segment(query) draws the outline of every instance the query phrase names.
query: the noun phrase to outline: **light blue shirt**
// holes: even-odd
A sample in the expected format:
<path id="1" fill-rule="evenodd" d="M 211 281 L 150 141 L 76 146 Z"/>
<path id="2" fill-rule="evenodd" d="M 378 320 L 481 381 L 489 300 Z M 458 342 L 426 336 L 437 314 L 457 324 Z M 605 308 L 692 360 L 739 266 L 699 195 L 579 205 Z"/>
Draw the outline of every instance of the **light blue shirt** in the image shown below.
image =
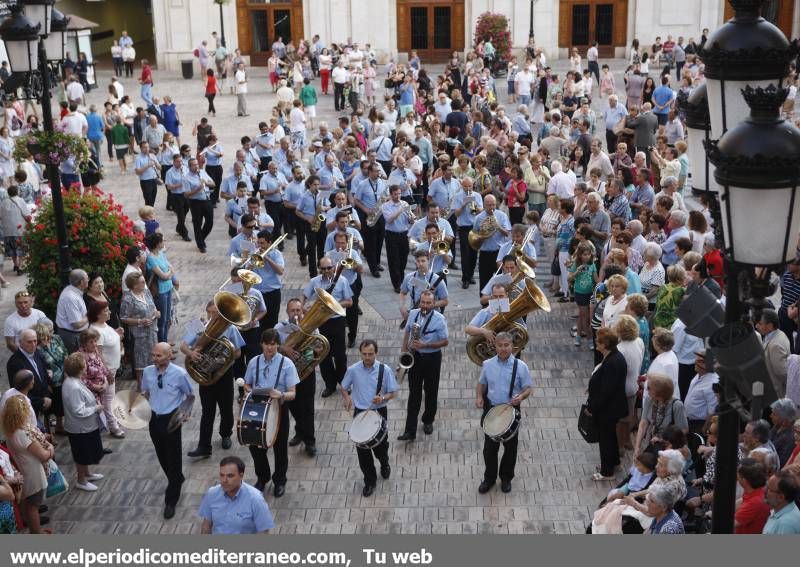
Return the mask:
<path id="1" fill-rule="evenodd" d="M 154 267 L 158 267 L 163 272 L 167 272 L 169 269 L 169 263 L 163 249 L 156 254 L 151 253 L 147 255 L 146 268 L 148 271 L 152 271 Z M 155 276 L 158 281 L 158 288 L 159 294 L 164 294 L 170 292 L 173 288 L 172 278 L 164 280 Z"/>
<path id="2" fill-rule="evenodd" d="M 234 497 L 229 497 L 219 484 L 210 488 L 202 500 L 199 510 L 200 517 L 211 522 L 213 534 L 255 534 L 274 528 L 273 517 L 265 500 L 262 493 L 249 484 L 243 482 Z"/>
<path id="3" fill-rule="evenodd" d="M 405 275 L 400 287 L 401 292 L 409 296 L 411 300 L 412 307 L 416 307 L 418 303 L 420 295 L 425 290 L 416 287 L 412 285 L 412 280 L 418 279 L 427 281 L 429 289 L 438 279 L 438 275 L 429 270 L 427 274 L 423 276 L 419 275 L 418 270 Z M 442 300 L 448 298 L 448 292 L 446 284 L 443 279 L 437 286 L 434 292 L 434 297 L 436 301 Z"/>
<path id="4" fill-rule="evenodd" d="M 231 217 L 231 219 L 239 226 L 241 217 L 247 210 L 247 197 L 240 199 L 236 198 L 229 200 L 226 204 L 226 215 Z"/>
<path id="5" fill-rule="evenodd" d="M 232 174 L 224 178 L 221 183 L 220 193 L 229 195 L 234 198 L 236 194 L 236 188 L 239 182 L 246 182 L 248 195 L 252 193 L 253 189 L 252 183 L 248 175 L 244 172 L 238 177 Z"/>
<path id="6" fill-rule="evenodd" d="M 280 203 L 282 199 L 280 188 L 288 184 L 286 177 L 279 171 L 274 175 L 269 172 L 265 173 L 261 178 L 259 186 L 259 190 L 265 201 Z"/>
<path id="7" fill-rule="evenodd" d="M 333 151 L 327 151 L 321 150 L 323 151 L 318 152 L 314 158 L 314 167 L 318 170 L 322 169 L 325 165 L 325 159 L 328 155 L 332 155 L 334 158 L 334 164 L 337 160 Z"/>
<path id="8" fill-rule="evenodd" d="M 283 198 L 284 202 L 288 202 L 298 206 L 301 199 L 305 191 L 306 192 L 304 179 L 303 181 L 292 181 L 287 184 L 285 189 Z"/>
<path id="9" fill-rule="evenodd" d="M 439 177 L 429 184 L 428 198 L 439 206 L 443 216 L 444 214 L 443 209 L 450 209 L 451 202 L 462 191 L 460 182 L 455 177 L 451 177 L 449 182 L 445 181 L 443 177 Z"/>
<path id="10" fill-rule="evenodd" d="M 185 180 L 187 192 L 193 191 L 201 185 L 201 179 L 209 183 L 213 184 L 212 180 L 203 170 L 199 170 L 193 174 L 191 171 L 186 173 Z M 193 200 L 199 200 L 206 201 L 210 198 L 209 194 L 210 190 L 207 184 L 203 189 L 192 195 L 188 195 L 186 199 Z"/>
<path id="11" fill-rule="evenodd" d="M 205 153 L 206 161 L 206 166 L 220 166 L 222 163 L 223 146 L 219 143 L 216 143 L 213 148 L 207 148 Z"/>
<path id="12" fill-rule="evenodd" d="M 266 305 L 262 294 L 258 290 L 251 288 L 246 296 L 255 298 L 256 310 L 253 315 L 267 311 Z M 232 283 L 225 286 L 224 290 L 233 293 L 237 295 L 241 295 L 243 291 L 243 287 L 241 281 L 236 283 Z"/>
<path id="13" fill-rule="evenodd" d="M 796 503 L 792 502 L 779 511 L 772 511 L 762 531 L 763 534 L 800 534 L 800 511 Z"/>
<path id="14" fill-rule="evenodd" d="M 344 269 L 341 274 L 341 278 L 346 279 L 351 286 L 352 287 L 356 280 L 358 276 L 358 272 L 354 269 Z M 357 250 L 353 249 L 352 251 L 351 258 L 355 260 L 356 264 L 360 264 L 363 265 L 363 260 Z M 331 257 L 333 250 L 329 251 L 326 251 L 325 256 Z M 336 265 L 335 261 L 333 265 Z"/>
<path id="15" fill-rule="evenodd" d="M 246 384 L 255 389 L 275 389 L 282 392 L 286 392 L 300 382 L 295 365 L 291 359 L 277 352 L 269 362 L 263 353 L 249 360 L 244 379 Z"/>
<path id="16" fill-rule="evenodd" d="M 677 240 L 683 237 L 689 238 L 690 236 L 689 230 L 684 226 L 672 230 L 669 237 L 667 239 L 661 246 L 663 252 L 662 263 L 668 266 L 675 265 L 678 261 L 678 257 L 676 251 L 676 244 Z"/>
<path id="17" fill-rule="evenodd" d="M 188 373 L 183 368 L 171 362 L 162 375 L 162 388 L 158 388 L 158 381 L 159 371 L 155 365 L 151 365 L 145 368 L 143 372 L 141 391 L 149 394 L 149 403 L 152 410 L 156 415 L 164 415 L 169 414 L 179 407 L 187 397 L 192 395 L 192 388 Z"/>
<path id="18" fill-rule="evenodd" d="M 419 242 L 427 240 L 425 233 L 425 228 L 430 222 L 426 215 L 413 224 L 411 230 L 410 228 L 408 237 Z M 445 219 L 439 218 L 436 223 L 441 234 L 442 233 L 447 237 L 453 238 L 453 232 L 450 223 Z"/>
<path id="19" fill-rule="evenodd" d="M 335 249 L 335 237 L 339 230 L 335 229 L 327 234 L 323 252 L 326 253 Z M 352 227 L 348 226 L 345 232 L 349 235 L 353 235 L 354 239 L 354 247 L 358 242 L 358 246 L 363 247 L 363 240 L 359 231 Z"/>
<path id="20" fill-rule="evenodd" d="M 403 201 L 399 201 L 396 203 L 392 201 L 387 201 L 381 207 L 383 215 L 386 221 L 385 228 L 386 231 L 401 233 L 407 232 L 412 226 L 407 214 L 401 213 L 392 220 L 389 220 L 407 205 L 407 203 Z"/>
<path id="21" fill-rule="evenodd" d="M 183 166 L 177 169 L 173 166 L 167 172 L 165 176 L 165 183 L 172 194 L 182 194 L 186 192 L 186 188 L 184 176 L 188 172 L 188 168 L 183 167 Z M 180 188 L 174 189 L 169 187 L 180 184 Z"/>
<path id="22" fill-rule="evenodd" d="M 315 300 L 317 296 L 315 292 L 316 288 L 321 288 L 327 292 L 331 284 L 330 280 L 323 280 L 322 276 L 319 275 L 309 280 L 305 287 L 303 293 L 307 301 Z M 353 295 L 349 282 L 344 278 L 340 277 L 336 283 L 335 287 L 329 293 L 339 302 L 346 300 L 352 299 Z M 333 314 L 332 319 L 342 317 Z"/>
<path id="23" fill-rule="evenodd" d="M 456 220 L 457 226 L 462 227 L 472 227 L 475 216 L 471 214 L 469 204 L 470 201 L 474 202 L 479 210 L 483 208 L 483 199 L 479 192 L 473 191 L 468 195 L 465 191 L 462 191 L 455 197 L 453 205 L 454 210 L 461 208 L 462 210 Z M 467 206 L 464 206 L 466 202 Z"/>
<path id="24" fill-rule="evenodd" d="M 253 271 L 262 278 L 262 282 L 254 287 L 260 291 L 265 292 L 273 291 L 282 287 L 282 283 L 280 277 L 267 262 L 262 268 L 252 268 Z M 269 253 L 268 257 L 283 269 L 285 266 L 285 261 L 282 253 L 276 248 Z"/>
<path id="25" fill-rule="evenodd" d="M 418 155 L 424 165 L 429 165 L 427 166 L 432 167 L 433 163 L 433 150 L 431 142 L 424 136 L 420 138 L 415 138 L 414 143 L 419 149 L 419 153 Z"/>
<path id="26" fill-rule="evenodd" d="M 229 325 L 222 334 L 220 338 L 227 338 L 236 349 L 241 349 L 241 347 L 245 345 L 245 341 L 236 327 L 232 325 Z M 193 347 L 200 335 L 201 334 L 190 333 L 186 333 L 183 338 L 184 343 L 189 347 Z"/>
<path id="27" fill-rule="evenodd" d="M 703 339 L 687 333 L 686 326 L 681 320 L 676 318 L 671 328 L 674 338 L 674 345 L 672 349 L 678 360 L 679 364 L 693 365 L 695 361 L 695 352 L 705 352 L 705 347 Z"/>
<path id="28" fill-rule="evenodd" d="M 509 240 L 510 236 L 505 236 L 497 229 L 492 236 L 486 239 L 480 247 L 480 251 L 494 251 L 499 250 L 502 245 Z M 507 215 L 503 212 L 499 210 L 495 210 L 494 212 L 498 225 L 507 231 L 511 231 L 511 225 Z M 478 213 L 473 222 L 473 230 L 479 230 L 481 224 L 488 215 L 486 211 Z"/>
<path id="29" fill-rule="evenodd" d="M 688 420 L 705 420 L 710 415 L 715 414 L 718 403 L 715 395 L 713 391 L 713 384 L 718 383 L 720 379 L 716 373 L 706 373 L 702 375 L 697 374 L 691 381 L 684 403 L 685 411 Z"/>
<path id="30" fill-rule="evenodd" d="M 320 202 L 321 198 L 318 192 L 315 194 L 308 190 L 306 190 L 301 197 L 297 206 L 297 211 L 307 216 L 314 217 L 316 213 L 317 204 Z"/>
<path id="31" fill-rule="evenodd" d="M 419 309 L 414 309 L 410 311 L 405 329 L 410 333 L 413 325 L 417 324 L 421 326 L 420 333 L 421 331 L 420 341 L 424 343 L 430 343 L 448 339 L 448 327 L 445 317 L 438 310 L 434 309 L 424 317 Z M 421 347 L 416 351 L 420 353 L 432 353 L 441 351 L 441 348 L 425 348 Z"/>
<path id="32" fill-rule="evenodd" d="M 271 132 L 266 132 L 255 137 L 254 144 L 255 153 L 260 157 L 272 157 L 272 150 L 275 141 L 274 136 Z"/>
<path id="33" fill-rule="evenodd" d="M 118 42 L 118 45 L 123 48 L 132 46 L 134 42 L 133 43 L 133 39 L 129 36 L 121 36 Z"/>
<path id="34" fill-rule="evenodd" d="M 417 179 L 415 174 L 408 168 L 396 168 L 390 172 L 388 180 L 388 186 L 397 185 L 401 188 L 401 196 L 406 197 L 412 195 Z"/>
<path id="35" fill-rule="evenodd" d="M 512 397 L 517 395 L 526 388 L 533 386 L 529 369 L 523 361 L 510 356 L 503 362 L 498 355 L 483 362 L 479 383 L 488 386 L 487 396 L 491 405 L 509 403 Z M 511 398 L 509 397 L 514 361 L 517 361 L 517 371 Z"/>
<path id="36" fill-rule="evenodd" d="M 374 181 L 368 178 L 361 182 L 357 187 L 353 195 L 357 199 L 366 207 L 370 209 L 377 207 L 378 200 L 382 197 L 388 197 L 388 186 L 385 180 L 379 178 Z"/>
<path id="37" fill-rule="evenodd" d="M 355 408 L 361 410 L 375 409 L 386 406 L 386 402 L 377 405 L 372 403 L 372 399 L 377 395 L 383 395 L 395 392 L 398 388 L 395 376 L 390 366 L 376 360 L 371 368 L 367 368 L 362 361 L 348 367 L 341 385 L 344 390 L 349 391 Z M 383 365 L 383 379 L 380 391 L 377 391 L 379 367 Z"/>
<path id="38" fill-rule="evenodd" d="M 317 174 L 320 179 L 320 186 L 321 190 L 326 190 L 334 193 L 345 188 L 344 176 L 339 168 L 335 166 L 331 168 L 324 166 L 317 170 Z"/>
<path id="39" fill-rule="evenodd" d="M 605 128 L 608 130 L 612 130 L 620 120 L 628 115 L 627 109 L 622 104 L 618 103 L 614 108 L 608 107 L 605 112 Z"/>
<path id="40" fill-rule="evenodd" d="M 230 241 L 229 248 L 227 253 L 229 256 L 234 255 L 241 257 L 244 250 L 245 250 L 249 253 L 253 252 L 254 248 L 256 247 L 252 241 L 243 233 L 239 233 Z M 257 232 L 254 228 L 253 233 Z"/>
<path id="41" fill-rule="evenodd" d="M 368 148 L 376 151 L 376 157 L 378 161 L 391 161 L 393 145 L 391 139 L 385 136 L 377 136 L 372 142 Z"/>
<path id="42" fill-rule="evenodd" d="M 142 181 L 152 180 L 157 179 L 158 176 L 155 169 L 151 166 L 153 162 L 157 161 L 154 154 L 140 154 L 136 156 L 134 164 L 135 169 L 146 168 L 143 173 L 139 175 L 139 179 Z"/>
<path id="43" fill-rule="evenodd" d="M 497 258 L 497 262 L 501 262 L 504 256 L 509 254 L 514 244 L 512 239 L 501 246 L 498 252 Z M 523 249 L 524 254 L 534 259 L 538 259 L 537 258 L 536 250 L 533 244 L 533 238 L 527 242 Z"/>
<path id="44" fill-rule="evenodd" d="M 500 274 L 496 276 L 493 276 L 481 290 L 481 295 L 488 296 L 492 296 L 492 289 L 497 282 L 498 278 L 502 277 L 505 274 Z M 515 286 L 517 290 L 522 291 L 525 286 L 524 279 L 519 282 Z"/>

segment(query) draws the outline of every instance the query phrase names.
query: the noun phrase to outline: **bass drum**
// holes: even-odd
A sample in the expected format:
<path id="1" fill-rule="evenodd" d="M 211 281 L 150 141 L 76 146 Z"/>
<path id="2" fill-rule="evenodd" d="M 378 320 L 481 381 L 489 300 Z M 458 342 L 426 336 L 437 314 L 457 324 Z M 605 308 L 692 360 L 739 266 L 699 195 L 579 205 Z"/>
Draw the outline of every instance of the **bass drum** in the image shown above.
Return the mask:
<path id="1" fill-rule="evenodd" d="M 376 447 L 386 439 L 388 435 L 388 429 L 386 420 L 379 412 L 372 410 L 368 410 L 362 412 L 355 416 L 350 426 L 348 433 L 350 439 L 358 448 L 370 450 Z"/>
<path id="2" fill-rule="evenodd" d="M 254 446 L 266 449 L 272 447 L 276 441 L 280 424 L 280 406 L 274 399 L 262 393 L 250 392 L 245 398 L 237 425 L 237 437 L 240 444 L 246 446 Z"/>
<path id="3" fill-rule="evenodd" d="M 482 422 L 482 427 L 485 434 L 493 440 L 500 443 L 505 442 L 513 438 L 518 432 L 521 419 L 521 413 L 513 406 L 509 404 L 500 404 L 491 408 L 486 414 Z"/>

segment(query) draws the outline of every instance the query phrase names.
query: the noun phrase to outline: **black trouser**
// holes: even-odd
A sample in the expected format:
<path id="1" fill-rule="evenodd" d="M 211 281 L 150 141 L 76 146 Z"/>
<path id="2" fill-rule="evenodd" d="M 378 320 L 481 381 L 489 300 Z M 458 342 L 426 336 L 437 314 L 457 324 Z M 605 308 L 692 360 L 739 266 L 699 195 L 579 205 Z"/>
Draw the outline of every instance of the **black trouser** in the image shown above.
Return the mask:
<path id="1" fill-rule="evenodd" d="M 498 250 L 486 251 L 481 250 L 478 254 L 479 266 L 479 289 L 481 290 L 486 286 L 497 270 L 497 264 L 496 262 Z"/>
<path id="2" fill-rule="evenodd" d="M 438 392 L 442 355 L 441 350 L 433 353 L 414 353 L 414 365 L 409 371 L 409 392 L 405 432 L 416 435 L 417 423 L 424 390 L 425 408 L 421 420 L 423 424 L 433 424 L 438 404 Z"/>
<path id="3" fill-rule="evenodd" d="M 612 129 L 606 129 L 606 140 L 607 150 L 610 155 L 617 150 L 616 149 L 618 139 L 618 135 L 614 133 Z"/>
<path id="4" fill-rule="evenodd" d="M 459 245 L 462 257 L 462 262 L 461 266 L 462 272 L 462 283 L 468 283 L 473 279 L 475 267 L 477 259 L 477 252 L 470 247 L 468 239 L 469 232 L 473 229 L 471 226 L 458 227 Z"/>
<path id="5" fill-rule="evenodd" d="M 681 62 L 677 62 L 675 63 L 676 69 L 676 75 L 678 83 L 680 83 L 681 79 L 681 75 L 682 69 L 685 65 L 685 61 Z"/>
<path id="6" fill-rule="evenodd" d="M 340 83 L 334 82 L 334 98 L 335 110 L 338 112 L 344 109 L 346 103 L 344 95 L 344 91 L 345 83 Z"/>
<path id="7" fill-rule="evenodd" d="M 685 364 L 679 363 L 678 381 L 679 383 L 679 394 L 681 401 L 684 401 L 689 389 L 690 384 L 693 378 L 696 374 L 694 364 Z"/>
<path id="8" fill-rule="evenodd" d="M 128 77 L 132 77 L 134 73 L 134 62 L 132 61 L 126 61 L 124 62 L 125 72 L 125 76 Z"/>
<path id="9" fill-rule="evenodd" d="M 306 237 L 307 223 L 303 220 L 296 216 L 295 211 L 291 210 L 287 216 L 293 218 L 296 242 L 296 250 L 299 257 L 302 260 L 306 258 Z"/>
<path id="10" fill-rule="evenodd" d="M 358 212 L 362 227 L 362 234 L 364 242 L 364 256 L 371 272 L 375 272 L 380 264 L 380 260 L 385 227 L 385 222 L 383 217 L 379 217 L 377 223 L 372 227 L 367 226 L 366 221 L 367 216 L 359 208 Z"/>
<path id="11" fill-rule="evenodd" d="M 304 442 L 306 446 L 315 446 L 314 420 L 315 406 L 314 401 L 316 386 L 316 373 L 312 372 L 308 377 L 300 381 L 295 388 L 295 399 L 288 403 L 289 410 L 295 421 L 295 433 Z"/>
<path id="12" fill-rule="evenodd" d="M 692 419 L 688 419 L 689 433 L 695 433 L 699 435 L 703 435 L 703 429 L 707 420 L 702 419 L 698 420 Z"/>
<path id="13" fill-rule="evenodd" d="M 175 212 L 177 220 L 176 228 L 176 232 L 183 237 L 188 237 L 188 230 L 185 223 L 186 216 L 189 209 L 188 201 L 183 194 L 171 194 L 172 200 L 172 210 Z"/>
<path id="14" fill-rule="evenodd" d="M 324 248 L 327 232 L 323 222 L 317 232 L 312 232 L 311 228 L 311 224 L 303 220 L 302 222 L 306 240 L 306 246 L 305 255 L 308 261 L 309 277 L 312 278 L 318 274 L 317 265 L 318 260 L 324 255 Z"/>
<path id="15" fill-rule="evenodd" d="M 148 180 L 140 180 L 140 185 L 143 196 L 144 197 L 145 205 L 150 206 L 154 206 L 156 200 L 157 192 L 157 183 L 155 179 Z"/>
<path id="16" fill-rule="evenodd" d="M 457 234 L 458 228 L 455 215 L 449 215 L 451 216 L 447 219 L 451 227 L 454 236 Z M 451 264 L 455 264 L 458 250 L 454 240 L 450 248 L 450 252 L 452 256 Z"/>
<path id="17" fill-rule="evenodd" d="M 282 205 L 283 222 L 283 226 L 285 233 L 287 233 L 290 239 L 296 234 L 297 230 L 296 226 L 299 220 L 295 213 L 295 209 L 291 209 L 286 207 Z"/>
<path id="18" fill-rule="evenodd" d="M 149 432 L 151 440 L 154 446 L 159 463 L 167 478 L 167 487 L 165 493 L 165 504 L 175 506 L 180 498 L 181 486 L 185 479 L 182 473 L 182 448 L 181 427 L 170 433 L 166 429 L 173 412 L 169 414 L 158 415 L 153 413 L 149 422 Z"/>
<path id="19" fill-rule="evenodd" d="M 507 441 L 503 442 L 504 453 L 499 465 L 499 476 L 502 482 L 509 482 L 514 478 L 519 435 L 517 434 Z M 483 456 L 485 465 L 484 480 L 489 483 L 495 483 L 498 476 L 498 456 L 501 443 L 493 440 L 488 436 L 484 434 Z M 484 395 L 484 406 L 481 424 L 483 423 L 483 419 L 491 408 L 488 398 Z"/>
<path id="20" fill-rule="evenodd" d="M 281 202 L 265 201 L 264 202 L 266 211 L 273 220 L 274 224 L 274 227 L 272 231 L 272 237 L 273 241 L 280 236 L 283 226 L 283 215 L 284 213 L 282 204 Z"/>
<path id="21" fill-rule="evenodd" d="M 620 459 L 616 428 L 618 420 L 611 418 L 602 418 L 594 417 L 597 430 L 601 462 L 600 469 L 600 473 L 604 476 L 613 476 L 616 466 L 620 464 Z"/>
<path id="22" fill-rule="evenodd" d="M 358 312 L 360 295 L 363 288 L 363 282 L 359 273 L 351 287 L 353 295 L 352 300 L 352 305 L 346 309 L 346 313 L 345 317 L 348 331 L 348 340 L 354 340 L 357 335 L 358 325 Z"/>
<path id="23" fill-rule="evenodd" d="M 328 339 L 330 346 L 330 350 L 328 354 L 320 363 L 320 370 L 327 389 L 332 390 L 336 390 L 337 385 L 342 382 L 347 366 L 347 362 L 345 336 L 345 326 L 346 322 L 344 317 L 333 317 L 319 327 L 319 332 Z"/>
<path id="24" fill-rule="evenodd" d="M 393 287 L 399 288 L 403 281 L 404 277 L 404 272 L 407 262 L 409 254 L 409 245 L 407 232 L 396 232 L 386 230 L 385 236 L 388 270 Z"/>
<path id="25" fill-rule="evenodd" d="M 275 462 L 275 471 L 271 474 L 270 464 L 267 455 L 267 449 L 253 446 L 249 446 L 249 450 L 254 462 L 254 467 L 258 481 L 265 484 L 271 479 L 275 485 L 282 485 L 286 483 L 288 466 L 288 443 L 289 419 L 288 404 L 284 403 L 280 405 L 280 421 L 278 435 L 275 443 L 272 448 Z"/>
<path id="26" fill-rule="evenodd" d="M 378 162 L 382 167 L 387 177 L 388 177 L 391 172 L 392 166 L 392 160 L 377 160 Z"/>
<path id="27" fill-rule="evenodd" d="M 198 444 L 199 448 L 211 450 L 211 441 L 216 413 L 216 408 L 219 407 L 220 416 L 219 433 L 223 438 L 232 436 L 234 419 L 233 414 L 233 370 L 229 369 L 219 381 L 211 385 L 198 387 L 202 411 L 200 423 L 200 431 Z"/>
<path id="28" fill-rule="evenodd" d="M 216 94 L 217 93 L 209 93 L 211 94 L 206 94 L 206 97 L 208 101 L 208 108 L 207 113 L 216 113 L 216 110 L 214 105 L 214 101 Z"/>
<path id="29" fill-rule="evenodd" d="M 273 328 L 277 324 L 280 312 L 281 296 L 281 289 L 269 291 L 261 291 L 267 311 L 266 315 L 260 320 L 260 330 L 262 331 Z"/>
<path id="30" fill-rule="evenodd" d="M 259 325 L 256 325 L 254 328 L 242 331 L 241 334 L 246 344 L 245 345 L 242 351 L 242 356 L 244 359 L 244 366 L 252 358 L 262 353 L 262 349 L 260 345 L 260 340 L 262 332 L 259 320 Z"/>
<path id="31" fill-rule="evenodd" d="M 106 129 L 105 133 L 107 150 L 108 150 L 108 156 L 109 160 L 115 160 L 114 151 L 114 147 L 113 140 L 111 136 L 111 131 Z"/>
<path id="32" fill-rule="evenodd" d="M 205 239 L 211 233 L 213 226 L 213 203 L 209 200 L 188 199 L 192 216 L 192 222 L 195 240 L 199 249 L 206 249 L 206 244 Z"/>
<path id="33" fill-rule="evenodd" d="M 370 450 L 356 447 L 358 458 L 360 468 L 364 476 L 364 485 L 375 486 L 377 481 L 377 472 L 374 463 L 373 455 L 383 465 L 388 465 L 388 457 L 389 443 L 387 434 L 387 438 L 374 448 Z M 386 407 L 382 407 L 375 410 L 386 419 L 388 419 L 388 412 Z M 354 417 L 365 410 L 354 408 Z"/>
<path id="34" fill-rule="evenodd" d="M 509 220 L 512 226 L 515 224 L 519 224 L 523 222 L 523 219 L 526 209 L 524 205 L 519 207 L 508 207 L 509 215 Z"/>
<path id="35" fill-rule="evenodd" d="M 591 74 L 595 76 L 596 82 L 599 86 L 600 78 L 600 72 L 599 63 L 596 61 L 588 61 L 588 69 Z M 588 93 L 590 97 L 592 93 Z"/>
<path id="36" fill-rule="evenodd" d="M 220 165 L 206 165 L 205 170 L 214 183 L 214 187 L 211 191 L 210 198 L 215 205 L 219 202 L 219 191 L 221 186 L 223 175 L 223 167 Z"/>
<path id="37" fill-rule="evenodd" d="M 789 339 L 790 343 L 791 353 L 796 354 L 800 351 L 797 347 L 796 341 L 793 339 L 795 331 L 797 331 L 797 324 L 788 315 L 788 309 L 784 307 L 780 307 L 778 311 L 779 321 L 779 327 L 786 335 Z M 798 341 L 800 341 L 800 337 L 798 337 Z"/>

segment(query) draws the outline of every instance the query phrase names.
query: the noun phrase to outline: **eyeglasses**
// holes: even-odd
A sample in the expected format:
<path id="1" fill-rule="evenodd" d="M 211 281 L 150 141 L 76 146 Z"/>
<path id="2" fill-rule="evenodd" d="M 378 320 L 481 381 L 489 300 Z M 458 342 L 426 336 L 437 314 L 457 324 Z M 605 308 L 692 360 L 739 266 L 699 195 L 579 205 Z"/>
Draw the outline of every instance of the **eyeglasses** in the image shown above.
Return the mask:
<path id="1" fill-rule="evenodd" d="M 248 229 L 254 229 L 258 226 L 256 225 L 246 225 L 245 228 Z"/>
<path id="2" fill-rule="evenodd" d="M 325 271 L 329 270 L 333 270 L 333 267 L 331 266 L 327 266 L 329 267 L 320 267 L 320 270 L 325 270 Z"/>
<path id="3" fill-rule="evenodd" d="M 159 389 L 163 389 L 163 374 L 158 374 L 157 379 L 157 384 Z"/>

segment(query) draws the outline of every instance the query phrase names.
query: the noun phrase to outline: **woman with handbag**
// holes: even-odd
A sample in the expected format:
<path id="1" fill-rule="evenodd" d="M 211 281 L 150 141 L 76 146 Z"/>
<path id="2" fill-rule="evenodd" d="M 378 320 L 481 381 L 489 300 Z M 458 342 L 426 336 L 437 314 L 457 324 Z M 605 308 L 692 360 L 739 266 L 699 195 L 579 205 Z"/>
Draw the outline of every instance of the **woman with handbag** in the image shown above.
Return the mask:
<path id="1" fill-rule="evenodd" d="M 127 325 L 133 342 L 133 366 L 138 385 L 136 390 L 140 389 L 143 369 L 151 363 L 150 359 L 152 348 L 157 343 L 157 335 L 155 321 L 159 318 L 160 314 L 156 307 L 152 296 L 147 288 L 144 276 L 137 272 L 132 272 L 126 278 L 126 285 L 129 289 L 124 292 L 120 308 L 120 320 Z"/>
<path id="2" fill-rule="evenodd" d="M 62 391 L 63 395 L 65 415 L 65 428 L 68 433 L 71 451 L 77 470 L 77 479 L 76 488 L 89 492 L 97 491 L 98 487 L 91 481 L 102 480 L 103 474 L 91 473 L 88 466 L 98 464 L 105 454 L 100 433 L 100 416 L 103 411 L 103 405 L 97 401 L 95 394 L 85 384 L 83 380 L 87 367 L 84 354 L 79 351 L 68 356 L 64 363 L 65 379 Z"/>
<path id="3" fill-rule="evenodd" d="M 602 362 L 594 370 L 588 384 L 588 411 L 594 419 L 600 450 L 601 465 L 591 478 L 596 481 L 612 480 L 616 468 L 620 463 L 619 447 L 617 437 L 617 422 L 628 416 L 628 405 L 626 395 L 626 386 L 627 364 L 623 355 L 617 349 L 619 339 L 616 333 L 608 328 L 600 328 L 595 341 L 597 351 L 603 356 Z"/>
<path id="4" fill-rule="evenodd" d="M 47 441 L 42 433 L 30 425 L 30 415 L 29 402 L 22 396 L 12 396 L 6 403 L 2 416 L 3 431 L 14 459 L 24 478 L 20 503 L 23 516 L 31 534 L 52 533 L 50 529 L 41 529 L 39 508 L 44 502 L 48 484 L 47 465 L 54 455 L 54 446 Z"/>

